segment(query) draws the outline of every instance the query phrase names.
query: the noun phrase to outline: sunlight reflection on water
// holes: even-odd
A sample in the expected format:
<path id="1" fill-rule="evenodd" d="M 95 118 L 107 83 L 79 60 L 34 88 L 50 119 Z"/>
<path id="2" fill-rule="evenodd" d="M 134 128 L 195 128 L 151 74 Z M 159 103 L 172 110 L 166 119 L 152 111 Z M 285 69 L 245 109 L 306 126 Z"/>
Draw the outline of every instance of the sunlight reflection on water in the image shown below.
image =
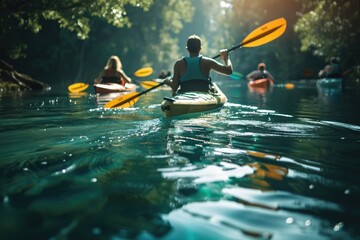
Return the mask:
<path id="1" fill-rule="evenodd" d="M 102 108 L 102 103 L 108 101 L 93 94 L 44 96 L 29 96 L 1 102 L 0 109 L 2 116 L 0 127 L 1 151 L 0 174 L 2 204 L 0 208 L 0 237 L 26 238 L 25 233 L 33 237 L 85 239 L 99 238 L 106 239 L 156 239 L 304 239 L 356 239 L 359 234 L 356 223 L 360 215 L 358 203 L 360 199 L 359 178 L 359 128 L 355 118 L 350 122 L 347 111 L 352 108 L 341 108 L 333 112 L 330 106 L 324 107 L 323 96 L 315 101 L 313 91 L 302 97 L 300 102 L 292 95 L 305 93 L 295 90 L 290 94 L 278 86 L 260 99 L 255 93 L 229 96 L 230 102 L 218 111 L 170 119 L 163 118 L 158 102 L 170 92 L 156 91 L 139 100 L 135 108 L 106 110 Z M 261 106 L 249 102 L 261 101 Z M 289 102 L 284 106 L 284 97 Z M 237 89 L 230 89 L 236 94 Z"/>

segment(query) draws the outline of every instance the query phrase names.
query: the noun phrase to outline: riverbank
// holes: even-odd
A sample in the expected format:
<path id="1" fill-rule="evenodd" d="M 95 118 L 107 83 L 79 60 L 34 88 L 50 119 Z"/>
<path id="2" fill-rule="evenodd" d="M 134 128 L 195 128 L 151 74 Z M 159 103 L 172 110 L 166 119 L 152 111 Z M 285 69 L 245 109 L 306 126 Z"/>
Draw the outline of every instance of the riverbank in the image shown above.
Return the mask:
<path id="1" fill-rule="evenodd" d="M 6 62 L 2 60 L 0 60 L 0 92 L 8 92 L 31 91 L 47 91 L 51 89 L 52 88 L 48 85 L 25 74 L 19 72 L 14 69 L 11 65 Z"/>

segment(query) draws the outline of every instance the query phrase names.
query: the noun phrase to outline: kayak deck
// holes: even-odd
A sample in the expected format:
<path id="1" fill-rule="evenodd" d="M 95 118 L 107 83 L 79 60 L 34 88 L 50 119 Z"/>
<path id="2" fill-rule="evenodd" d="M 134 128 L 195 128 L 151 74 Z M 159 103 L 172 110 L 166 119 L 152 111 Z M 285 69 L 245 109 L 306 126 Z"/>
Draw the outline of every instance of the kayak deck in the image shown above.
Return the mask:
<path id="1" fill-rule="evenodd" d="M 324 78 L 322 79 L 318 79 L 316 83 L 318 87 L 327 88 L 338 88 L 338 89 L 342 88 L 342 78 Z"/>
<path id="2" fill-rule="evenodd" d="M 227 98 L 225 95 L 218 87 L 215 83 L 212 83 L 213 89 L 209 92 L 197 92 L 199 91 L 181 93 L 171 97 L 164 98 L 164 100 L 161 104 L 161 108 L 164 113 L 166 117 L 171 117 L 191 113 L 195 113 L 207 111 L 216 109 L 221 107 L 227 102 Z"/>
<path id="3" fill-rule="evenodd" d="M 137 87 L 138 86 L 132 83 L 126 83 L 125 86 L 115 83 L 107 83 L 105 84 L 94 84 L 95 93 L 104 94 L 112 93 L 125 92 L 130 92 L 135 91 L 135 90 Z"/>

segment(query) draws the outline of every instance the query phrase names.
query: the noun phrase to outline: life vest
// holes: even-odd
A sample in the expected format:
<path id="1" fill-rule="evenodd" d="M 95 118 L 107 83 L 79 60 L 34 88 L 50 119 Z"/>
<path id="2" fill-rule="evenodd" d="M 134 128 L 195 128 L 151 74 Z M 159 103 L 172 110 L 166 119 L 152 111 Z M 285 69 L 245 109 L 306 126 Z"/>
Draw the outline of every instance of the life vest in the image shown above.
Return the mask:
<path id="1" fill-rule="evenodd" d="M 201 70 L 201 62 L 202 56 L 199 56 L 195 57 L 184 57 L 187 67 L 186 65 L 186 70 L 184 74 L 180 77 L 180 85 L 181 89 L 180 90 L 181 92 L 192 91 L 208 91 L 209 89 L 209 79 Z"/>
<path id="2" fill-rule="evenodd" d="M 330 71 L 329 71 L 325 73 L 325 77 L 330 78 L 340 78 L 341 76 L 341 72 L 339 64 L 332 63 L 331 65 L 330 63 Z"/>
<path id="3" fill-rule="evenodd" d="M 199 57 L 184 57 L 185 63 L 186 61 L 187 66 L 186 70 L 183 76 L 181 76 L 180 81 L 181 83 L 184 82 L 192 80 L 202 80 L 207 81 L 208 79 L 208 77 L 203 74 L 200 67 L 202 56 L 197 56 Z"/>
<path id="4" fill-rule="evenodd" d="M 117 72 L 112 69 L 105 69 L 102 78 L 102 83 L 117 83 L 123 85 L 125 85 L 125 81 L 121 78 L 123 77 L 117 75 Z"/>
<path id="5" fill-rule="evenodd" d="M 267 78 L 268 76 L 267 72 L 266 70 L 262 71 L 261 70 L 257 70 L 251 77 L 255 80 L 260 79 Z"/>

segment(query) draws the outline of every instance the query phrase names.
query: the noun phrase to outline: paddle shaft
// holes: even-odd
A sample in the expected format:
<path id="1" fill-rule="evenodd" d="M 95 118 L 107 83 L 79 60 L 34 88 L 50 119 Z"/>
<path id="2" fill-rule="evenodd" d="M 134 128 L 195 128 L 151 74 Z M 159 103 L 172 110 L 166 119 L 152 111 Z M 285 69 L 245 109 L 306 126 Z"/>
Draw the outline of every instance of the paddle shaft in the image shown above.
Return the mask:
<path id="1" fill-rule="evenodd" d="M 132 99 L 136 98 L 142 95 L 147 93 L 148 92 L 161 86 L 165 84 L 165 81 L 164 81 L 160 83 L 159 84 L 148 89 L 136 95 L 131 98 Z"/>
<path id="2" fill-rule="evenodd" d="M 135 95 L 131 97 L 126 99 L 123 101 L 119 103 L 112 107 L 115 107 L 121 105 L 122 105 L 133 100 L 134 99 L 138 98 L 142 95 L 147 93 L 148 92 L 161 86 L 165 84 L 165 81 L 159 84 L 148 89 Z"/>

